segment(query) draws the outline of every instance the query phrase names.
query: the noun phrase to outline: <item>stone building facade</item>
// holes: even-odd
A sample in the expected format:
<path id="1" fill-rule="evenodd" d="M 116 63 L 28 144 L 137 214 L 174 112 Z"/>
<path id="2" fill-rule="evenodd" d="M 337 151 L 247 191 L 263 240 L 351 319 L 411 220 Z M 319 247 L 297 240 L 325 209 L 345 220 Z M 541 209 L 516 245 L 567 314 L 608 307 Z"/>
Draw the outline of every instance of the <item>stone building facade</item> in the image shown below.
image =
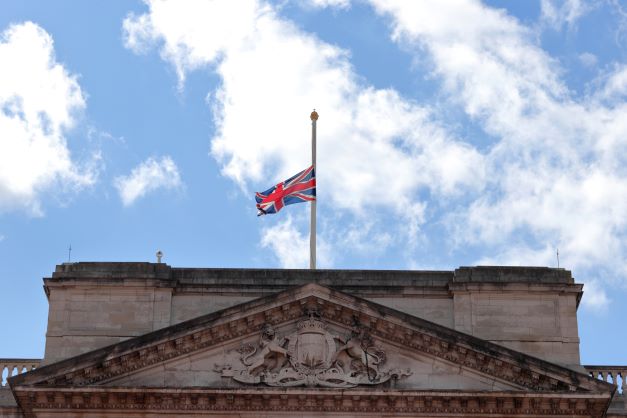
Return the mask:
<path id="1" fill-rule="evenodd" d="M 580 361 L 576 311 L 584 291 L 567 270 L 530 267 L 464 267 L 451 271 L 292 270 L 174 268 L 162 263 L 70 263 L 57 266 L 52 276 L 43 280 L 50 308 L 44 359 L 0 359 L 4 378 L 0 390 L 0 417 L 275 417 L 434 417 L 471 416 L 482 417 L 547 416 L 580 417 L 627 416 L 625 397 L 627 366 L 582 366 Z"/>

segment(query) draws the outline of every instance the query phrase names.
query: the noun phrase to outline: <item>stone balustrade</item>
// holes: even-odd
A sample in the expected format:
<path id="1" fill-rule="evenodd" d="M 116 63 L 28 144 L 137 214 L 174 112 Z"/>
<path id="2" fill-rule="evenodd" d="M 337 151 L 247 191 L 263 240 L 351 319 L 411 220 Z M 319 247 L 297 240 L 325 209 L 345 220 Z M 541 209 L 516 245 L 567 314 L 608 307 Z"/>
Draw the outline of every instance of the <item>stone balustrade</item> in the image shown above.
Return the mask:
<path id="1" fill-rule="evenodd" d="M 610 366 L 584 365 L 584 367 L 591 377 L 599 379 L 616 386 L 617 390 L 609 410 L 611 414 L 625 415 L 627 411 L 627 365 L 621 366 Z"/>
<path id="2" fill-rule="evenodd" d="M 624 395 L 627 391 L 627 365 L 621 366 L 612 366 L 584 365 L 584 367 L 591 377 L 597 378 L 611 384 L 617 386 L 619 394 Z"/>
<path id="3" fill-rule="evenodd" d="M 0 358 L 0 387 L 5 387 L 7 384 L 7 379 L 13 376 L 29 371 L 36 369 L 40 364 L 42 360 L 40 359 L 24 359 L 4 358 Z"/>

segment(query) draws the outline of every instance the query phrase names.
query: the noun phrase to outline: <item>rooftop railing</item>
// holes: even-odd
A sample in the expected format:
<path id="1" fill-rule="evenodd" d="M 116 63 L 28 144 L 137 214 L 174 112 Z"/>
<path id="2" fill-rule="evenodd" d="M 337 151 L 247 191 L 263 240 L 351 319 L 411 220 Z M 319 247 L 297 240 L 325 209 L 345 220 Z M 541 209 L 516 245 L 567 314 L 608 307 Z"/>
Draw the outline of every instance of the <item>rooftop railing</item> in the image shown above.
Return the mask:
<path id="1" fill-rule="evenodd" d="M 627 393 L 627 365 L 621 366 L 591 365 L 584 365 L 584 367 L 590 376 L 614 385 L 617 386 L 618 393 L 622 395 Z"/>
<path id="2" fill-rule="evenodd" d="M 0 387 L 5 387 L 7 384 L 7 379 L 22 373 L 33 370 L 39 367 L 42 360 L 40 359 L 26 359 L 4 358 L 0 358 Z"/>
<path id="3" fill-rule="evenodd" d="M 610 411 L 624 416 L 627 412 L 627 365 L 622 366 L 592 365 L 584 365 L 584 367 L 590 376 L 614 385 L 617 389 L 610 407 Z"/>

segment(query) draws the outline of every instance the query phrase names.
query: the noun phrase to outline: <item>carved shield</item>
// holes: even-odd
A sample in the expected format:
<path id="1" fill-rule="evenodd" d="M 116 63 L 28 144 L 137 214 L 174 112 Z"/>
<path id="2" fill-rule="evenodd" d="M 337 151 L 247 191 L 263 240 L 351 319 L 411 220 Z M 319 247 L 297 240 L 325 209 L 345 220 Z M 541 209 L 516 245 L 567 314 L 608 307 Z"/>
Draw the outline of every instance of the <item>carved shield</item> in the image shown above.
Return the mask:
<path id="1" fill-rule="evenodd" d="M 311 332 L 313 333 L 303 333 L 298 336 L 297 351 L 297 358 L 299 362 L 312 369 L 322 366 L 328 356 L 329 351 L 326 342 L 325 334 Z"/>
<path id="2" fill-rule="evenodd" d="M 300 323 L 298 332 L 290 336 L 288 350 L 292 359 L 294 367 L 301 371 L 312 370 L 327 370 L 331 365 L 331 360 L 335 350 L 335 343 L 331 334 L 326 331 L 325 326 L 322 322 L 310 319 Z"/>

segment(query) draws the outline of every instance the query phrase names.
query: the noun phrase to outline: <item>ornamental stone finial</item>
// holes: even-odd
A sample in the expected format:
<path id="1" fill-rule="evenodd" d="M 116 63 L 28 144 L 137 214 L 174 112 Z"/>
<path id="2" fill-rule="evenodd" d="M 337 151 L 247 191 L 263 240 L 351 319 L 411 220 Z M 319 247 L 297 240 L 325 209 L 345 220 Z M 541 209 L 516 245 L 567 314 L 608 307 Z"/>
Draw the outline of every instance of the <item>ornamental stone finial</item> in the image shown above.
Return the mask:
<path id="1" fill-rule="evenodd" d="M 315 109 L 314 109 L 310 116 L 311 120 L 313 121 L 317 121 L 319 116 Z"/>

